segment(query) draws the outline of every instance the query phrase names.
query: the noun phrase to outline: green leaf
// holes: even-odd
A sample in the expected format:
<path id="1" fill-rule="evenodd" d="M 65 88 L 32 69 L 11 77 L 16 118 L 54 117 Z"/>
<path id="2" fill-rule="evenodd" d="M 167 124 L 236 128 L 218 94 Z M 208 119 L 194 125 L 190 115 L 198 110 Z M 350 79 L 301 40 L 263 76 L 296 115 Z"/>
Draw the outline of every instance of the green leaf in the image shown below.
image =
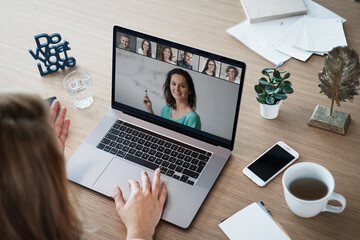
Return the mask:
<path id="1" fill-rule="evenodd" d="M 270 85 L 270 84 L 266 86 L 265 85 L 265 90 L 267 94 L 271 94 L 274 93 L 274 92 L 276 88 L 274 85 Z"/>
<path id="2" fill-rule="evenodd" d="M 290 73 L 286 73 L 283 78 L 286 79 L 288 79 L 290 77 Z"/>
<path id="3" fill-rule="evenodd" d="M 269 84 L 269 82 L 266 82 L 268 81 L 264 78 L 260 78 L 262 79 L 258 79 L 258 81 L 260 84 L 265 86 Z M 264 81 L 264 79 L 265 79 L 265 80 Z"/>
<path id="4" fill-rule="evenodd" d="M 284 62 L 282 62 L 278 63 L 275 67 L 275 69 L 278 68 L 283 65 Z"/>
<path id="5" fill-rule="evenodd" d="M 263 92 L 265 89 L 263 85 L 259 84 L 257 85 L 255 85 L 254 88 L 257 94 L 258 93 L 263 93 Z"/>
<path id="6" fill-rule="evenodd" d="M 281 76 L 279 71 L 278 70 L 274 70 L 273 75 L 275 78 L 281 79 Z"/>
<path id="7" fill-rule="evenodd" d="M 265 94 L 258 94 L 256 98 L 259 103 L 265 104 L 266 102 Z"/>
<path id="8" fill-rule="evenodd" d="M 271 96 L 267 96 L 266 99 L 266 103 L 270 105 L 273 105 L 275 102 L 275 98 Z"/>
<path id="9" fill-rule="evenodd" d="M 292 85 L 293 84 L 289 81 L 284 81 L 283 84 L 283 86 L 286 86 L 291 87 Z"/>
<path id="10" fill-rule="evenodd" d="M 274 83 L 278 84 L 282 82 L 282 79 L 281 78 L 277 79 L 279 78 L 275 78 L 274 81 Z"/>
<path id="11" fill-rule="evenodd" d="M 286 94 L 274 93 L 273 95 L 276 99 L 283 100 L 287 98 Z"/>
<path id="12" fill-rule="evenodd" d="M 284 94 L 283 89 L 280 87 L 276 89 L 274 93 L 283 94 Z"/>
<path id="13" fill-rule="evenodd" d="M 267 76 L 270 77 L 269 72 L 268 74 L 268 69 L 263 69 L 262 72 L 262 74 Z"/>
<path id="14" fill-rule="evenodd" d="M 293 88 L 292 88 L 289 86 L 285 85 L 284 87 L 283 85 L 283 92 L 287 94 L 292 94 L 294 92 Z"/>

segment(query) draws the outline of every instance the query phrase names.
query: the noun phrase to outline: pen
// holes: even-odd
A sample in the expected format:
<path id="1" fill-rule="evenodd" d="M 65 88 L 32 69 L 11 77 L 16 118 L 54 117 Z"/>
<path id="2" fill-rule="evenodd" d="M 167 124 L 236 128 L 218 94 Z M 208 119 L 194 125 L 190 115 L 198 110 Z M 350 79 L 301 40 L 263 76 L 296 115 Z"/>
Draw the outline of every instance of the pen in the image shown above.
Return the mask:
<path id="1" fill-rule="evenodd" d="M 287 233 L 280 223 L 276 220 L 271 212 L 265 205 L 262 201 L 260 203 L 263 205 L 267 212 L 268 212 L 275 222 L 286 235 L 290 238 L 289 234 Z"/>

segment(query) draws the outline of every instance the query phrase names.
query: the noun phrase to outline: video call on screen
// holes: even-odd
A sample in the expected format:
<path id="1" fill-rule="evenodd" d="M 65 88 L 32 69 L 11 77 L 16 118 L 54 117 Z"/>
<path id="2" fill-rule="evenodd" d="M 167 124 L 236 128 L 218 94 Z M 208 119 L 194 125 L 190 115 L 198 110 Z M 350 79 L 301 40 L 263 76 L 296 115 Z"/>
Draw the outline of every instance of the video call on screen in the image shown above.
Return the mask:
<path id="1" fill-rule="evenodd" d="M 232 137 L 240 84 L 241 68 L 188 52 L 134 36 L 117 32 L 116 39 L 115 74 L 115 101 L 126 105 L 172 121 L 228 140 Z"/>

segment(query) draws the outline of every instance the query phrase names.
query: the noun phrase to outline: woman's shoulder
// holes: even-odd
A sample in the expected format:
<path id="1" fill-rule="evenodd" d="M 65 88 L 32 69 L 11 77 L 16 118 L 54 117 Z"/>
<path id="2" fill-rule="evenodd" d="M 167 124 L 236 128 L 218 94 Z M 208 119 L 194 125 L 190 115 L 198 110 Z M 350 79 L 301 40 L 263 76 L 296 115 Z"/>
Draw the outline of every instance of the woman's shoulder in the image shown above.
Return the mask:
<path id="1" fill-rule="evenodd" d="M 167 118 L 171 117 L 171 106 L 170 106 L 167 104 L 166 104 L 161 108 L 160 112 L 160 116 L 163 117 Z"/>
<path id="2" fill-rule="evenodd" d="M 185 115 L 189 118 L 196 119 L 200 119 L 199 115 L 194 111 L 191 111 L 189 112 Z"/>
<path id="3" fill-rule="evenodd" d="M 188 126 L 190 126 L 199 130 L 201 129 L 201 123 L 200 116 L 194 111 L 190 111 L 192 112 L 188 112 L 185 116 L 186 120 Z"/>
<path id="4" fill-rule="evenodd" d="M 171 111 L 171 106 L 168 104 L 166 104 L 162 107 L 161 112 L 167 112 Z"/>

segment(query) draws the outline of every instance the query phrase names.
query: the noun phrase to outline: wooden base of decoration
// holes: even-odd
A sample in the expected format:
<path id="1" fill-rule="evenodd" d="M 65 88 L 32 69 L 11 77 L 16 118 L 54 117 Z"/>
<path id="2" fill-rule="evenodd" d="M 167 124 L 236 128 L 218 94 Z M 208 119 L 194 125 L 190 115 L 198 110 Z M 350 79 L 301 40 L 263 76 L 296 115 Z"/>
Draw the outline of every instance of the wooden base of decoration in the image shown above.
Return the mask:
<path id="1" fill-rule="evenodd" d="M 319 105 L 317 105 L 313 112 L 311 117 L 308 123 L 309 125 L 327 130 L 339 134 L 345 135 L 351 120 L 351 117 L 349 113 L 341 112 L 342 111 L 333 110 L 332 116 L 330 116 L 330 108 Z"/>

